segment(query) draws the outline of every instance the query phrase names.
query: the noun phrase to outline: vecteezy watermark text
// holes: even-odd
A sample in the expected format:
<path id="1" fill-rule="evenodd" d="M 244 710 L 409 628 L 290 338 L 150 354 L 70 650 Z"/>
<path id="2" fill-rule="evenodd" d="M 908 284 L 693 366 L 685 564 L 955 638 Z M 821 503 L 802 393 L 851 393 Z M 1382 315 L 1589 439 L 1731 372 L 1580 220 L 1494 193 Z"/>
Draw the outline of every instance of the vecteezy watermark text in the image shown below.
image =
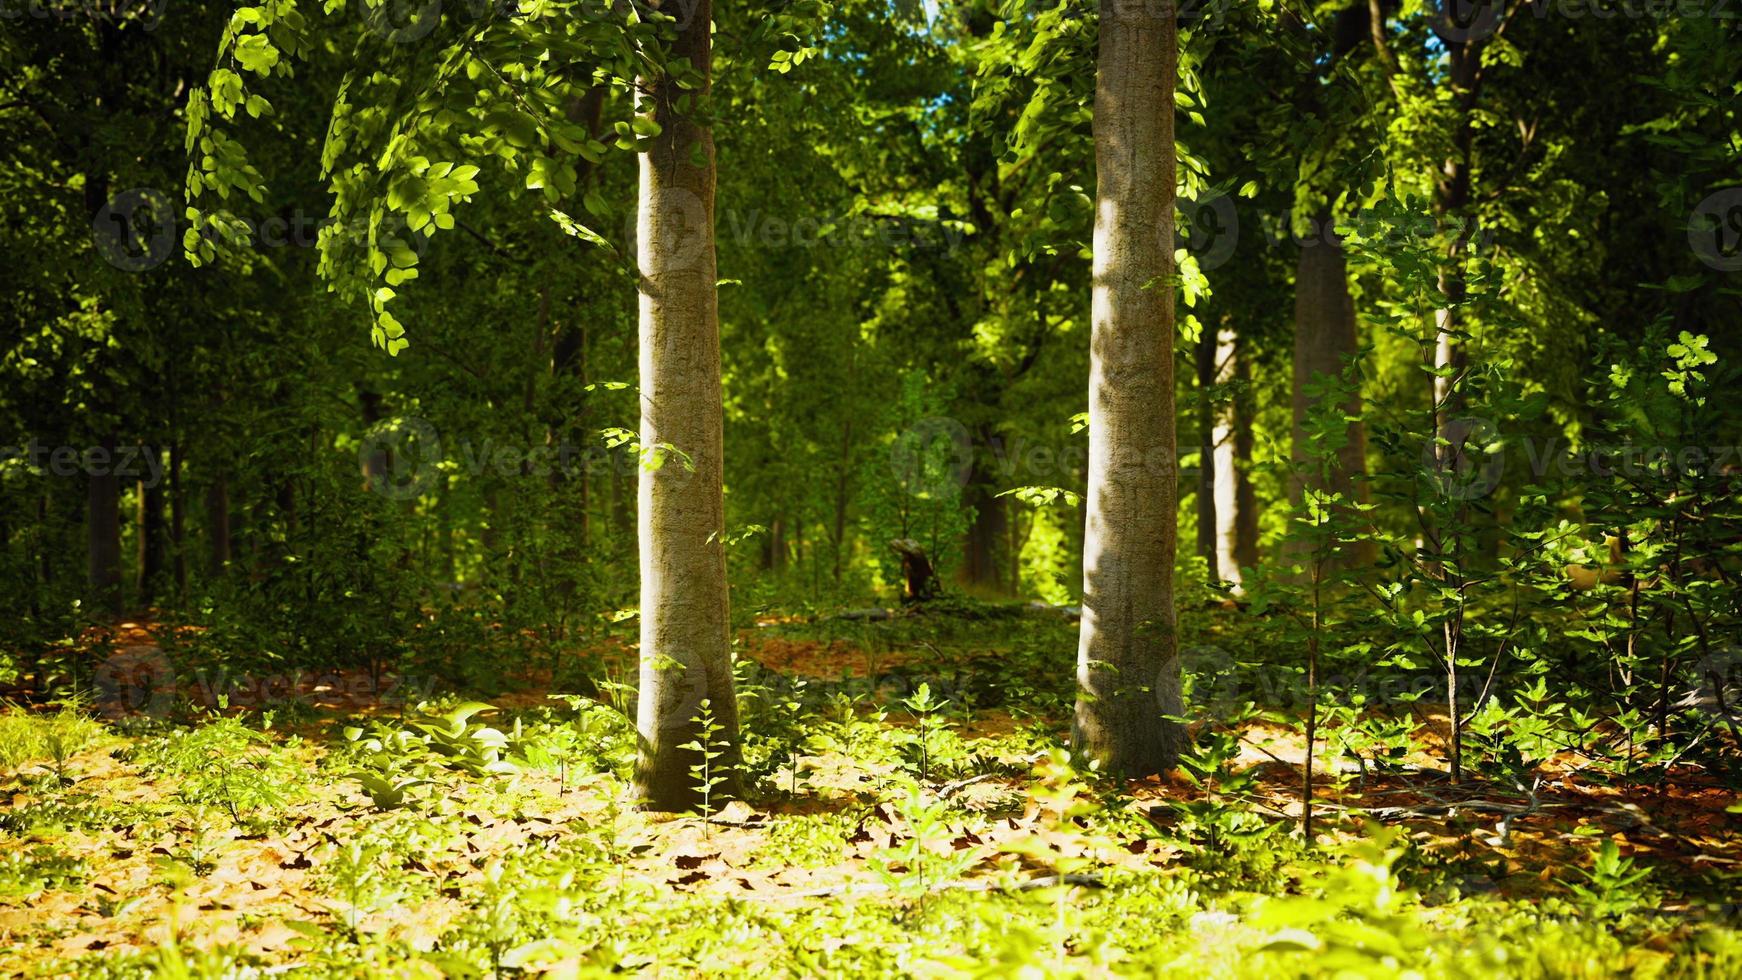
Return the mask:
<path id="1" fill-rule="evenodd" d="M 81 476 L 111 476 L 125 480 L 137 480 L 149 489 L 160 485 L 164 472 L 162 452 L 149 446 L 135 445 L 77 447 L 68 445 L 49 446 L 33 439 L 20 446 L 0 446 L 0 466 L 17 460 L 37 473 L 66 478 Z"/>

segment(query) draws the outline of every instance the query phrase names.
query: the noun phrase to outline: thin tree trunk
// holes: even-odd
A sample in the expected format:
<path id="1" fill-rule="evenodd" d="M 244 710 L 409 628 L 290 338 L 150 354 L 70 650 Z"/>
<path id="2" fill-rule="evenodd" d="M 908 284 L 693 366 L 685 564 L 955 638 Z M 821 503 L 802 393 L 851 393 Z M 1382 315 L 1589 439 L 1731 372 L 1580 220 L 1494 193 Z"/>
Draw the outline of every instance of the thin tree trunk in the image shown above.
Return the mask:
<path id="1" fill-rule="evenodd" d="M 91 610 L 119 619 L 123 612 L 121 560 L 120 484 L 115 472 L 116 439 L 111 435 L 100 442 L 104 465 L 92 465 L 88 483 L 87 510 L 87 577 Z"/>
<path id="2" fill-rule="evenodd" d="M 1185 740 L 1182 726 L 1165 718 L 1182 712 L 1172 575 L 1176 549 L 1177 463 L 1173 395 L 1174 290 L 1171 286 L 1176 162 L 1173 131 L 1176 42 L 1173 3 L 1111 4 L 1101 9 L 1094 118 L 1097 171 L 1089 406 L 1089 448 L 1082 615 L 1077 672 L 1079 690 L 1073 734 L 1075 744 L 1109 771 L 1138 776 L 1174 767 Z"/>
<path id="3" fill-rule="evenodd" d="M 735 793 L 737 714 L 732 672 L 724 543 L 722 394 L 713 231 L 715 175 L 713 140 L 708 127 L 677 104 L 706 99 L 711 61 L 711 1 L 698 0 L 672 42 L 672 60 L 687 58 L 700 80 L 687 90 L 664 74 L 640 79 L 637 108 L 660 124 L 660 133 L 639 157 L 638 243 L 640 331 L 641 444 L 646 452 L 672 447 L 662 466 L 641 468 L 638 493 L 641 585 L 637 792 L 648 808 L 664 811 L 684 810 L 700 802 L 692 767 L 702 764 L 703 753 L 683 747 L 699 738 L 722 741 L 725 754 L 711 763 L 729 782 L 714 792 Z M 720 731 L 704 735 L 695 720 L 705 700 Z"/>
<path id="4" fill-rule="evenodd" d="M 1234 329 L 1224 326 L 1216 338 L 1215 366 L 1217 385 L 1232 387 L 1231 395 L 1217 400 L 1211 439 L 1214 477 L 1215 517 L 1213 564 L 1221 579 L 1238 587 L 1243 580 L 1243 569 L 1257 565 L 1257 528 L 1256 495 L 1248 473 L 1253 445 L 1250 372 Z"/>
<path id="5" fill-rule="evenodd" d="M 166 566 L 165 545 L 167 523 L 165 491 L 159 480 L 139 481 L 138 568 L 137 592 L 141 609 L 149 608 L 158 597 L 157 591 L 161 584 Z M 141 452 L 156 452 L 155 448 L 141 446 Z M 150 472 L 157 472 L 155 464 Z"/>

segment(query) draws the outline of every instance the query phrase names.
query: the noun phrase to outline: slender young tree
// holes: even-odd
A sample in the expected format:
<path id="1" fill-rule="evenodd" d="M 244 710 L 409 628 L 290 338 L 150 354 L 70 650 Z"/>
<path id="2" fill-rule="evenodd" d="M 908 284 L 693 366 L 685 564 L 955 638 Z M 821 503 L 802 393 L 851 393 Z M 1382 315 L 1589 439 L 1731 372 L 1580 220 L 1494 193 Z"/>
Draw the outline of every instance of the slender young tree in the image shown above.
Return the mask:
<path id="1" fill-rule="evenodd" d="M 1177 489 L 1173 367 L 1174 301 L 1172 252 L 1175 196 L 1174 94 L 1177 53 L 1173 3 L 1150 0 L 1108 0 L 1101 5 L 1094 124 L 1097 172 L 1094 242 L 1084 583 L 1074 740 L 1079 748 L 1114 772 L 1141 776 L 1174 766 L 1185 739 L 1181 726 L 1166 719 L 1182 711 L 1173 590 Z"/>
<path id="2" fill-rule="evenodd" d="M 1254 448 L 1251 376 L 1248 358 L 1234 329 L 1225 325 L 1217 332 L 1214 360 L 1216 385 L 1233 390 L 1217 399 L 1214 404 L 1209 471 L 1213 474 L 1214 516 L 1213 567 L 1221 579 L 1234 585 L 1237 591 L 1243 580 L 1243 569 L 1257 566 L 1257 496 L 1248 474 Z"/>
<path id="3" fill-rule="evenodd" d="M 661 127 L 639 155 L 640 182 L 638 208 L 640 439 L 646 458 L 639 477 L 639 542 L 641 579 L 637 791 L 648 808 L 667 811 L 686 809 L 700 798 L 691 771 L 702 755 L 690 747 L 700 735 L 695 719 L 706 698 L 719 732 L 712 737 L 736 745 L 737 719 L 730 650 L 722 484 L 723 424 L 714 231 L 715 161 L 711 131 L 696 109 L 706 97 L 711 63 L 711 0 L 697 0 L 693 9 L 684 6 L 666 70 L 640 80 L 637 108 Z M 724 774 L 735 770 L 735 751 L 713 765 Z M 687 58 L 687 77 L 677 76 Z"/>

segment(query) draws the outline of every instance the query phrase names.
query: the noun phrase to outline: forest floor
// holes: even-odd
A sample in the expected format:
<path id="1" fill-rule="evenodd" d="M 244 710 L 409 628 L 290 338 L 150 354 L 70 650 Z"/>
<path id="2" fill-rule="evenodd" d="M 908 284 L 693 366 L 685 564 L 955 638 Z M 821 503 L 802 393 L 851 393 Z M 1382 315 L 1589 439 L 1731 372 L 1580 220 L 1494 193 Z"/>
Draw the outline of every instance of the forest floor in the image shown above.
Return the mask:
<path id="1" fill-rule="evenodd" d="M 637 812 L 627 778 L 634 741 L 620 713 L 595 699 L 552 699 L 534 683 L 469 705 L 455 697 L 408 705 L 391 682 L 350 671 L 294 679 L 271 691 L 237 684 L 211 705 L 185 686 L 116 706 L 99 722 L 83 711 L 9 708 L 0 724 L 0 975 L 241 975 L 254 968 L 306 975 L 580 975 L 627 970 L 656 974 L 1011 975 L 1026 967 L 1042 974 L 1293 975 L 1346 966 L 1356 975 L 1742 975 L 1742 847 L 1736 793 L 1693 766 L 1626 781 L 1570 751 L 1538 764 L 1531 785 L 1476 778 L 1451 786 L 1429 736 L 1381 767 L 1341 754 L 1316 781 L 1314 845 L 1300 838 L 1302 736 L 1285 721 L 1253 719 L 1222 731 L 1220 755 L 1171 777 L 1119 785 L 1062 764 L 1065 717 L 1043 696 L 974 708 L 973 664 L 1012 652 L 933 640 L 910 644 L 899 629 L 867 642 L 793 624 L 744 632 L 748 797 L 684 817 Z M 165 668 L 151 630 L 138 625 L 113 638 L 108 669 L 135 682 Z"/>

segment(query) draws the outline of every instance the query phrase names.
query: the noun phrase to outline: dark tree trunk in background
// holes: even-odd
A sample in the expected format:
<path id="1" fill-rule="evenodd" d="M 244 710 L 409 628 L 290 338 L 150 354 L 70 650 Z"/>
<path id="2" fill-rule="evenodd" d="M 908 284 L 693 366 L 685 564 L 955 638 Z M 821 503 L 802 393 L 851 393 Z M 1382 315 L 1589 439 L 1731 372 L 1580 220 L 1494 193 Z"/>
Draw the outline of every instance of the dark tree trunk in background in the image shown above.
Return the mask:
<path id="1" fill-rule="evenodd" d="M 962 582 L 979 590 L 1001 593 L 1006 592 L 1002 579 L 1003 564 L 1000 555 L 1006 536 L 1007 516 L 1003 499 L 996 497 L 998 490 L 986 481 L 977 465 L 966 489 L 965 502 L 974 509 L 975 515 L 966 535 Z"/>
<path id="2" fill-rule="evenodd" d="M 166 557 L 167 529 L 165 489 L 160 479 L 149 478 L 139 483 L 139 544 L 137 589 L 140 608 L 149 608 L 157 599 L 167 565 Z M 157 452 L 142 447 L 142 452 Z"/>
<path id="3" fill-rule="evenodd" d="M 121 556 L 120 482 L 115 473 L 116 439 L 111 435 L 100 442 L 104 465 L 91 465 L 87 488 L 87 578 L 90 608 L 96 613 L 118 619 L 123 612 Z"/>
<path id="4" fill-rule="evenodd" d="M 1346 258 L 1331 215 L 1324 212 L 1315 221 L 1316 233 L 1302 244 L 1298 261 L 1295 295 L 1295 338 L 1293 384 L 1293 450 L 1296 461 L 1306 460 L 1309 448 L 1305 422 L 1314 403 L 1308 392 L 1314 377 L 1340 375 L 1346 359 L 1357 352 L 1359 344 L 1356 317 L 1348 286 Z M 1365 465 L 1366 442 L 1364 425 L 1358 421 L 1349 424 L 1347 441 L 1337 455 L 1328 480 L 1314 467 L 1305 478 L 1308 484 L 1323 491 L 1340 493 L 1353 502 L 1366 502 Z M 1372 544 L 1364 543 L 1347 556 L 1347 560 L 1359 565 L 1373 560 Z M 1350 417 L 1359 417 L 1362 406 L 1357 393 L 1342 408 Z M 1291 499 L 1299 501 L 1303 486 L 1291 485 Z"/>
<path id="5" fill-rule="evenodd" d="M 776 575 L 783 574 L 786 569 L 789 555 L 785 534 L 785 522 L 783 518 L 776 517 L 771 520 L 763 540 L 762 557 L 762 569 Z"/>
<path id="6" fill-rule="evenodd" d="M 390 479 L 391 459 L 384 434 L 376 433 L 369 445 L 369 450 L 360 462 L 365 489 L 371 491 L 383 490 Z M 359 390 L 359 397 L 364 432 L 370 433 L 384 419 L 383 398 L 378 392 Z"/>
<path id="7" fill-rule="evenodd" d="M 284 531 L 287 547 L 292 547 L 300 532 L 300 517 L 293 478 L 287 476 L 278 483 L 275 500 L 278 513 L 284 524 Z"/>

